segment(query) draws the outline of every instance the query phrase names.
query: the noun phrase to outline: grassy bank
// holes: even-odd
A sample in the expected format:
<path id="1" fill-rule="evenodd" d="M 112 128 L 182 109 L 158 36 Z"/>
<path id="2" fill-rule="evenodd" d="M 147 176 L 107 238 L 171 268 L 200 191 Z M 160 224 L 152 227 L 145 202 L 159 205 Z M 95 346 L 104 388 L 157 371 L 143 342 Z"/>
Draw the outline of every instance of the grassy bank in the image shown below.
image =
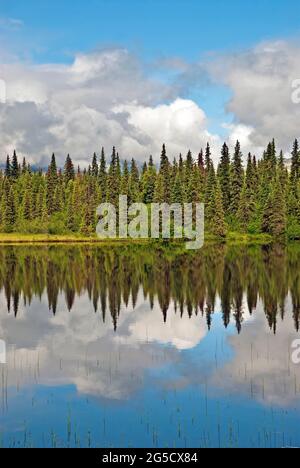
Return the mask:
<path id="1" fill-rule="evenodd" d="M 42 243 L 40 244 L 78 243 L 114 244 L 155 244 L 160 244 L 164 245 L 169 244 L 184 244 L 183 240 L 160 241 L 143 239 L 139 240 L 127 239 L 118 239 L 112 240 L 100 239 L 97 237 L 86 237 L 79 235 L 61 235 L 39 234 L 0 233 L 0 244 L 35 244 Z M 219 242 L 229 244 L 260 244 L 262 245 L 269 244 L 275 241 L 270 235 L 260 234 L 255 235 L 251 234 L 229 233 L 225 239 L 218 238 L 209 234 L 205 235 L 205 243 L 212 243 Z"/>

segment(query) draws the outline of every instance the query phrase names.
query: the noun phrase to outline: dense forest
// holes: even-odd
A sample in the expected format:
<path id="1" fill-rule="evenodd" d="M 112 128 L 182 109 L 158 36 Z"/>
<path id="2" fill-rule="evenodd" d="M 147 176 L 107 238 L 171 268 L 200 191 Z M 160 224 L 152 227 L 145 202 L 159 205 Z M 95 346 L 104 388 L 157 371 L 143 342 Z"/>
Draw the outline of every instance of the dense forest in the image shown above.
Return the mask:
<path id="1" fill-rule="evenodd" d="M 99 313 L 102 322 L 111 321 L 115 331 L 122 311 L 127 306 L 135 308 L 140 292 L 148 300 L 151 308 L 158 302 L 162 315 L 162 322 L 167 320 L 167 316 L 175 311 L 182 316 L 186 314 L 190 317 L 199 314 L 205 315 L 208 328 L 212 327 L 215 310 L 222 311 L 224 326 L 227 327 L 231 320 L 235 323 L 237 330 L 241 331 L 245 312 L 254 313 L 261 301 L 269 328 L 276 332 L 278 323 L 286 318 L 293 319 L 294 327 L 298 332 L 300 325 L 300 251 L 298 243 L 287 246 L 277 244 L 262 247 L 258 246 L 249 247 L 239 245 L 229 246 L 221 243 L 217 245 L 207 245 L 198 252 L 178 254 L 175 247 L 166 250 L 158 245 L 153 250 L 141 245 L 101 246 L 96 245 L 82 246 L 12 246 L 0 248 L 0 290 L 4 291 L 8 311 L 16 316 L 23 301 L 27 306 L 36 297 L 42 298 L 46 293 L 50 309 L 54 315 L 62 312 L 58 305 L 59 299 L 63 294 L 69 311 L 71 311 L 77 299 L 87 292 L 91 303 L 91 312 Z"/>
<path id="2" fill-rule="evenodd" d="M 190 151 L 171 161 L 163 144 L 159 168 L 154 164 L 152 156 L 140 167 L 133 158 L 130 163 L 121 160 L 115 148 L 108 162 L 103 148 L 99 156 L 94 154 L 90 165 L 86 168 L 74 167 L 71 157 L 67 156 L 64 167 L 58 169 L 54 153 L 47 171 L 31 169 L 25 158 L 20 162 L 16 153 L 7 157 L 5 169 L 0 172 L 0 232 L 67 234 L 72 233 L 79 233 L 83 235 L 95 235 L 96 220 L 96 207 L 102 202 L 111 202 L 117 206 L 119 194 L 127 195 L 129 204 L 133 202 L 143 202 L 148 204 L 152 202 L 182 203 L 205 202 L 206 230 L 217 237 L 225 237 L 228 231 L 257 234 L 267 233 L 277 237 L 287 237 L 291 239 L 300 239 L 300 149 L 297 139 L 293 144 L 290 170 L 287 169 L 282 151 L 277 153 L 274 139 L 268 145 L 260 160 L 250 154 L 244 163 L 240 145 L 238 141 L 231 156 L 226 142 L 222 148 L 219 163 L 215 167 L 209 144 L 195 159 Z"/>

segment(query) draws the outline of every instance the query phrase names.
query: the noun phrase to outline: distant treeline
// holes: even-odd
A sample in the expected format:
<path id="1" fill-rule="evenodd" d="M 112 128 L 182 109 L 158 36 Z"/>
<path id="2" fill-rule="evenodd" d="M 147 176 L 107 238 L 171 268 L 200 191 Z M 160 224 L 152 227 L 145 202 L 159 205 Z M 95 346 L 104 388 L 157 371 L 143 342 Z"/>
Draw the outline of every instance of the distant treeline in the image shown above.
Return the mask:
<path id="1" fill-rule="evenodd" d="M 228 231 L 235 231 L 253 233 L 267 233 L 277 237 L 300 238 L 300 153 L 298 141 L 293 144 L 290 171 L 286 167 L 282 151 L 278 154 L 274 140 L 269 143 L 260 160 L 249 153 L 246 164 L 244 164 L 240 145 L 237 141 L 232 157 L 225 142 L 222 148 L 219 164 L 215 167 L 209 144 L 195 159 L 189 150 L 185 158 L 181 154 L 171 162 L 163 145 L 159 168 L 154 163 L 152 157 L 140 168 L 133 158 L 130 163 L 121 161 L 115 147 L 108 162 L 103 148 L 100 156 L 94 154 L 90 165 L 86 169 L 76 168 L 68 154 L 63 169 L 58 169 L 54 153 L 47 171 L 33 171 L 24 158 L 21 165 L 15 151 L 12 157 L 7 156 L 6 167 L 0 173 L 0 231 L 5 232 L 64 234 L 71 233 L 94 234 L 97 221 L 96 216 L 96 207 L 102 202 L 110 202 L 117 205 L 119 194 L 128 195 L 128 203 L 139 202 L 149 203 L 156 202 L 178 203 L 205 202 L 206 230 L 219 237 L 225 237 Z"/>

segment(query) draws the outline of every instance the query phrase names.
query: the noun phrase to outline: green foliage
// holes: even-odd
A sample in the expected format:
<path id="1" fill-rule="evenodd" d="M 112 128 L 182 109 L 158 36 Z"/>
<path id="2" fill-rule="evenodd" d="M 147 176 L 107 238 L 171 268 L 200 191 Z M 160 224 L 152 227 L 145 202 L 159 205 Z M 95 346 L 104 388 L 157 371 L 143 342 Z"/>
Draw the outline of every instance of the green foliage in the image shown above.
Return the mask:
<path id="1" fill-rule="evenodd" d="M 219 237 L 226 237 L 227 229 L 224 212 L 222 199 L 222 195 L 219 181 L 217 180 L 213 196 L 212 209 L 212 218 L 210 224 L 211 228 L 210 231 L 215 235 Z"/>
<path id="2" fill-rule="evenodd" d="M 242 160 L 242 155 L 239 141 L 237 141 L 235 148 L 231 169 L 231 206 L 230 208 L 232 216 L 236 215 L 239 208 L 241 195 L 244 179 L 244 174 Z"/>
<path id="3" fill-rule="evenodd" d="M 229 149 L 225 142 L 221 152 L 221 158 L 220 163 L 218 169 L 218 176 L 220 183 L 222 195 L 223 205 L 224 210 L 227 216 L 230 212 L 231 198 L 231 190 L 230 167 L 230 160 Z"/>
<path id="4" fill-rule="evenodd" d="M 67 233 L 68 231 L 66 227 L 66 221 L 65 216 L 61 213 L 54 213 L 49 220 L 48 229 L 49 234 L 56 235 L 62 235 Z"/>
<path id="5" fill-rule="evenodd" d="M 13 232 L 62 234 L 69 233 L 80 233 L 86 236 L 95 234 L 96 218 L 96 206 L 105 201 L 113 203 L 117 208 L 119 195 L 127 195 L 129 203 L 142 201 L 147 204 L 154 202 L 161 203 L 188 203 L 205 202 L 205 212 L 206 230 L 220 237 L 224 237 L 227 231 L 256 234 L 263 233 L 282 238 L 298 239 L 300 230 L 300 161 L 298 140 L 294 142 L 292 150 L 292 163 L 291 172 L 287 170 L 282 151 L 277 158 L 275 141 L 271 140 L 259 161 L 249 153 L 246 170 L 244 172 L 241 148 L 238 141 L 235 147 L 233 157 L 231 162 L 228 145 L 224 144 L 221 151 L 220 160 L 216 172 L 214 164 L 215 158 L 208 143 L 204 153 L 202 149 L 195 161 L 190 150 L 184 159 L 181 154 L 170 163 L 165 144 L 162 148 L 159 170 L 155 167 L 152 156 L 141 167 L 133 158 L 130 165 L 125 161 L 121 163 L 117 150 L 113 148 L 111 159 L 108 169 L 103 147 L 99 160 L 95 153 L 88 168 L 76 170 L 69 154 L 61 171 L 57 166 L 54 153 L 47 171 L 33 171 L 24 158 L 20 166 L 16 152 L 11 157 L 7 156 L 5 168 L 0 174 L 0 231 L 9 233 Z"/>

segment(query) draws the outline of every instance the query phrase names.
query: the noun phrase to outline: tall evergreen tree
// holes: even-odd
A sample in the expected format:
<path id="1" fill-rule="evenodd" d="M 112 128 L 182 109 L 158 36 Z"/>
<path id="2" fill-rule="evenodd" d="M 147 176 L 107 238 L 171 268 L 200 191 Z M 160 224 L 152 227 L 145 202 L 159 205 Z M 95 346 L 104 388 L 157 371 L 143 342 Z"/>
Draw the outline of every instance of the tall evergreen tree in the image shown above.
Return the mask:
<path id="1" fill-rule="evenodd" d="M 115 147 L 113 147 L 110 166 L 109 167 L 108 175 L 107 179 L 106 192 L 107 201 L 117 206 L 118 198 L 119 185 L 118 170 L 117 156 Z"/>
<path id="2" fill-rule="evenodd" d="M 136 163 L 134 159 L 132 159 L 131 164 L 129 182 L 129 203 L 137 202 L 140 201 L 141 197 L 139 183 L 139 171 Z"/>
<path id="3" fill-rule="evenodd" d="M 286 206 L 285 196 L 282 187 L 281 183 L 278 177 L 277 177 L 274 185 L 272 197 L 273 199 L 273 205 L 271 219 L 271 234 L 276 237 L 285 237 L 287 229 Z"/>
<path id="4" fill-rule="evenodd" d="M 222 238 L 226 237 L 227 229 L 226 225 L 222 199 L 222 195 L 219 180 L 216 180 L 215 187 L 213 194 L 212 209 L 212 216 L 210 226 L 211 224 L 211 232 L 215 235 Z"/>
<path id="5" fill-rule="evenodd" d="M 244 174 L 242 160 L 242 155 L 239 141 L 237 141 L 235 148 L 232 165 L 231 170 L 231 214 L 236 215 L 239 207 L 241 194 L 243 186 L 244 178 Z"/>
<path id="6" fill-rule="evenodd" d="M 16 153 L 16 151 L 14 151 L 12 160 L 11 171 L 11 176 L 15 181 L 19 176 L 19 166 L 18 159 Z"/>
<path id="7" fill-rule="evenodd" d="M 203 153 L 203 150 L 201 149 L 198 156 L 198 167 L 202 174 L 203 172 L 204 174 L 205 168 Z"/>
<path id="8" fill-rule="evenodd" d="M 129 174 L 129 170 L 127 160 L 124 161 L 123 169 L 123 173 L 121 179 L 120 194 L 123 195 L 127 195 L 128 197 L 129 191 L 129 179 L 130 175 Z"/>
<path id="9" fill-rule="evenodd" d="M 170 164 L 167 156 L 165 143 L 163 144 L 161 156 L 160 161 L 160 174 L 162 175 L 163 187 L 163 195 L 164 201 L 168 203 L 170 200 L 170 174 L 169 172 L 170 168 Z"/>
<path id="10" fill-rule="evenodd" d="M 11 167 L 10 158 L 8 154 L 7 156 L 6 163 L 5 172 L 5 176 L 9 178 L 11 177 Z"/>
<path id="11" fill-rule="evenodd" d="M 290 176 L 293 183 L 296 184 L 299 179 L 300 175 L 300 152 L 298 140 L 296 139 L 294 142 L 293 147 L 292 154 L 291 171 Z"/>
<path id="12" fill-rule="evenodd" d="M 172 203 L 177 203 L 182 204 L 184 201 L 184 196 L 182 188 L 182 183 L 179 171 L 177 171 L 174 184 L 172 189 L 171 200 Z"/>
<path id="13" fill-rule="evenodd" d="M 74 180 L 75 176 L 75 172 L 73 163 L 71 158 L 69 154 L 68 154 L 65 162 L 64 171 L 64 178 L 67 185 L 70 182 L 68 181 Z"/>
<path id="14" fill-rule="evenodd" d="M 94 177 L 98 177 L 99 168 L 98 166 L 98 162 L 96 153 L 93 154 L 93 155 L 91 171 L 91 175 Z"/>
<path id="15" fill-rule="evenodd" d="M 101 191 L 101 200 L 103 203 L 106 199 L 106 192 L 107 186 L 106 188 L 107 181 L 106 162 L 104 150 L 104 148 L 102 148 L 101 153 L 100 163 L 99 174 L 99 183 Z"/>
<path id="16" fill-rule="evenodd" d="M 212 219 L 215 207 L 214 203 L 215 201 L 214 196 L 215 192 L 216 180 L 215 170 L 212 161 L 209 165 L 209 169 L 208 173 L 206 177 L 205 192 L 205 215 L 206 223 L 207 223 Z"/>
<path id="17" fill-rule="evenodd" d="M 220 163 L 218 169 L 218 178 L 219 178 L 222 195 L 223 204 L 225 215 L 229 214 L 230 210 L 231 200 L 231 196 L 230 173 L 230 161 L 229 148 L 225 142 L 221 151 L 221 158 Z"/>
<path id="18" fill-rule="evenodd" d="M 142 184 L 143 202 L 149 204 L 147 203 L 152 203 L 154 199 L 155 186 L 156 180 L 156 173 L 152 158 L 151 156 L 150 158 L 147 170 L 143 176 L 142 179 Z"/>
<path id="19" fill-rule="evenodd" d="M 211 158 L 211 151 L 209 143 L 207 143 L 205 154 L 205 169 L 208 174 L 212 161 Z"/>
<path id="20" fill-rule="evenodd" d="M 47 175 L 47 205 L 48 213 L 51 215 L 54 211 L 54 197 L 56 188 L 58 181 L 58 174 L 55 155 L 53 153 L 51 160 L 51 162 L 48 168 Z"/>

